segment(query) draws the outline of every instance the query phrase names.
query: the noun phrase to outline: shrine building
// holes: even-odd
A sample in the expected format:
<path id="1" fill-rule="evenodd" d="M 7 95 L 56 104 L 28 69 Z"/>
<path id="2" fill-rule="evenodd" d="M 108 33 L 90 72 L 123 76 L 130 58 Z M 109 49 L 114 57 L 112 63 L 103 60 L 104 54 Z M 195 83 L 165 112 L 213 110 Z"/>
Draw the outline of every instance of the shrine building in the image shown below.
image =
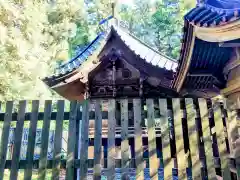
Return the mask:
<path id="1" fill-rule="evenodd" d="M 127 28 L 124 23 L 115 19 L 111 20 L 111 25 L 97 36 L 86 48 L 75 57 L 68 62 L 57 68 L 55 74 L 43 80 L 49 87 L 65 98 L 71 100 L 81 100 L 86 97 L 93 98 L 110 98 L 133 97 L 142 97 L 146 98 L 157 97 L 203 97 L 207 98 L 219 95 L 230 97 L 239 98 L 240 84 L 239 78 L 240 68 L 240 19 L 240 4 L 235 1 L 225 1 L 211 0 L 204 2 L 199 1 L 196 7 L 186 14 L 184 18 L 182 45 L 179 59 L 175 60 L 160 53 L 129 33 Z"/>

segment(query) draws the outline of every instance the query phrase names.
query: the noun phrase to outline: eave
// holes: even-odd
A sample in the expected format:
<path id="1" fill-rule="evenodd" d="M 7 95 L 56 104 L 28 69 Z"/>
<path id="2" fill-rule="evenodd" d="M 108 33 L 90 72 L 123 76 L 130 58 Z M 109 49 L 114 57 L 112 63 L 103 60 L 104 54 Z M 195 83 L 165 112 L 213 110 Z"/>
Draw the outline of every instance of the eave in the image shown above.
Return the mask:
<path id="1" fill-rule="evenodd" d="M 202 40 L 209 42 L 221 42 L 234 40 L 240 38 L 240 9 L 227 9 L 215 8 L 207 4 L 201 4 L 195 8 L 185 15 L 185 20 L 195 27 L 194 29 L 196 37 Z"/>
<path id="2" fill-rule="evenodd" d="M 105 43 L 106 34 L 100 33 L 82 52 L 68 62 L 64 64 L 57 68 L 55 74 L 49 77 L 44 78 L 43 81 L 44 82 L 50 87 L 56 86 L 57 85 L 62 83 L 60 82 L 65 82 L 69 83 L 77 79 L 77 78 L 81 78 L 85 75 L 83 73 L 79 74 L 80 66 L 82 70 L 82 68 L 85 67 L 85 64 L 96 64 L 97 60 L 96 56 L 98 56 L 100 48 L 101 50 Z"/>
<path id="3" fill-rule="evenodd" d="M 121 27 L 117 26 L 114 26 L 113 29 L 114 32 L 122 41 L 134 54 L 147 63 L 148 63 L 156 67 L 163 68 L 167 70 L 175 72 L 177 67 L 177 61 L 159 52 L 145 43 L 143 42 L 139 39 L 126 31 L 124 31 Z"/>
<path id="4" fill-rule="evenodd" d="M 180 55 L 179 62 L 177 69 L 176 76 L 175 74 L 175 79 L 172 86 L 179 93 L 183 84 L 189 68 L 191 62 L 191 58 L 194 46 L 195 40 L 194 27 L 189 24 L 190 23 L 185 22 L 184 27 L 184 33 L 183 37 L 184 39 L 182 43 L 181 51 Z"/>
<path id="5" fill-rule="evenodd" d="M 120 34 L 114 29 L 113 32 L 116 39 L 117 44 L 116 48 L 124 52 L 121 56 L 121 58 L 126 59 L 130 64 L 138 69 L 141 73 L 142 74 L 147 77 L 155 77 L 161 80 L 161 86 L 165 87 L 170 88 L 171 82 L 173 80 L 173 76 L 177 63 L 171 59 L 164 56 L 160 56 L 159 54 L 156 54 L 158 60 L 158 64 L 152 64 L 151 61 L 153 59 L 142 56 L 137 52 L 139 52 L 135 46 L 134 50 L 132 46 L 128 46 L 128 44 Z M 148 49 L 148 51 L 151 51 L 151 49 Z M 147 54 L 149 52 L 144 52 Z M 111 44 L 110 47 L 112 47 Z"/>
<path id="6" fill-rule="evenodd" d="M 207 6 L 198 6 L 190 11 L 185 17 L 183 41 L 179 61 L 179 63 L 175 77 L 172 87 L 176 89 L 178 93 L 184 88 L 187 74 L 194 74 L 200 70 L 207 71 L 204 73 L 212 73 L 213 77 L 217 78 L 218 82 L 221 81 L 220 85 L 225 83 L 222 72 L 225 65 L 230 58 L 231 53 L 233 49 L 232 47 L 219 47 L 220 43 L 228 42 L 232 42 L 240 38 L 240 22 L 238 10 L 220 11 L 214 10 Z M 215 92 L 215 84 L 213 84 L 213 89 Z M 222 85 L 218 87 L 223 87 Z"/>

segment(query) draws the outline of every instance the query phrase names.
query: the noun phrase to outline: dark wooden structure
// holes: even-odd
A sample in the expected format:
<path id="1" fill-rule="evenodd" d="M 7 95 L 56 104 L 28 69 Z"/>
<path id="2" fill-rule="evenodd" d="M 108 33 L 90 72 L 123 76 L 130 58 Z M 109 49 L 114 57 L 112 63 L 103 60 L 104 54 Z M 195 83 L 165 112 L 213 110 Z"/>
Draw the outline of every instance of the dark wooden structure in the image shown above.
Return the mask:
<path id="1" fill-rule="evenodd" d="M 185 15 L 184 19 L 183 36 L 181 53 L 177 70 L 172 87 L 183 96 L 213 97 L 220 94 L 220 90 L 225 88 L 228 80 L 228 76 L 229 72 L 224 71 L 224 69 L 230 61 L 234 59 L 235 55 L 238 50 L 240 37 L 239 34 L 240 30 L 239 25 L 239 15 L 240 11 L 239 6 L 239 2 L 234 0 L 224 1 L 215 0 L 203 2 L 204 0 L 198 3 L 197 7 L 193 9 Z"/>
<path id="2" fill-rule="evenodd" d="M 89 142 L 94 144 L 95 163 L 94 176 L 99 178 L 101 169 L 99 164 L 100 160 L 99 153 L 102 138 L 97 135 L 106 136 L 101 130 L 108 135 L 107 140 L 102 139 L 102 143 L 108 143 L 108 154 L 103 156 L 111 158 L 107 161 L 107 176 L 114 174 L 115 161 L 112 157 L 114 153 L 111 147 L 120 146 L 119 143 L 124 143 L 121 162 L 123 170 L 127 166 L 136 167 L 138 172 L 138 162 L 142 170 L 142 160 L 151 153 L 160 152 L 154 150 L 154 146 L 160 147 L 164 145 L 162 132 L 162 122 L 168 121 L 167 144 L 171 146 L 171 155 L 166 152 L 169 157 L 168 161 L 173 163 L 167 172 L 168 176 L 164 173 L 165 179 L 172 175 L 168 172 L 173 172 L 172 176 L 177 176 L 183 179 L 189 176 L 188 171 L 197 179 L 215 179 L 216 174 L 228 179 L 235 179 L 232 173 L 231 178 L 226 154 L 235 152 L 232 144 L 236 139 L 227 134 L 225 121 L 235 116 L 226 116 L 226 106 L 217 104 L 216 110 L 210 101 L 206 104 L 204 99 L 199 102 L 190 100 L 192 110 L 188 112 L 187 100 L 174 99 L 170 98 L 211 98 L 219 95 L 227 97 L 233 102 L 234 106 L 229 106 L 229 111 L 234 112 L 240 108 L 240 44 L 240 6 L 237 0 L 199 0 L 196 7 L 184 16 L 183 38 L 180 59 L 176 61 L 159 53 L 129 33 L 123 23 L 114 19 L 109 27 L 97 36 L 81 53 L 71 60 L 58 68 L 53 76 L 47 77 L 43 80 L 50 88 L 69 100 L 97 100 L 96 111 L 99 112 L 99 99 L 109 99 L 108 119 L 107 123 L 101 123 L 102 116 L 97 112 L 96 122 L 91 125 L 95 128 L 91 135 L 93 140 Z M 135 155 L 132 156 L 134 160 L 130 162 L 124 152 L 127 151 L 125 139 L 128 139 L 127 128 L 139 136 L 130 135 L 137 139 L 135 151 L 131 150 L 132 154 L 143 147 L 148 147 L 149 154 L 140 154 L 135 160 Z M 164 110 L 160 115 L 160 126 L 157 132 L 151 128 L 156 120 L 152 111 L 159 109 L 158 98 L 169 98 L 167 103 L 163 105 Z M 86 148 L 88 145 L 88 130 L 89 125 L 87 109 L 83 110 L 84 125 L 82 142 Z M 148 123 L 144 125 L 144 121 L 138 122 L 143 116 L 144 102 L 148 111 Z M 147 161 L 146 166 L 151 168 L 157 161 L 159 154 L 151 160 Z M 87 167 L 80 163 L 81 178 L 86 175 Z M 238 170 L 238 179 L 240 175 L 239 158 L 233 160 Z M 118 135 L 121 127 L 121 139 L 115 143 L 115 130 Z M 147 132 L 148 142 L 137 138 Z M 196 131 L 196 136 L 188 135 L 192 131 Z M 135 140 L 129 140 L 129 145 L 134 144 Z M 164 113 L 169 118 L 161 119 Z M 161 161 L 158 167 L 165 167 Z M 152 176 L 157 170 L 150 170 Z M 218 136 L 222 138 L 219 143 Z M 192 129 L 188 126 L 192 123 Z M 179 141 L 175 137 L 181 137 Z M 209 149 L 213 150 L 208 154 Z M 225 136 L 221 134 L 225 131 Z M 222 147 L 226 151 L 221 151 Z M 178 132 L 177 136 L 173 134 Z M 236 136 L 239 136 L 239 131 Z"/>
<path id="3" fill-rule="evenodd" d="M 0 123 L 4 125 L 1 129 L 0 154 L 0 179 L 31 179 L 35 177 L 41 179 L 50 178 L 48 169 L 52 169 L 52 179 L 60 179 L 74 180 L 79 177 L 83 180 L 91 177 L 98 179 L 106 177 L 110 179 L 120 179 L 124 176 L 129 176 L 134 179 L 163 179 L 167 180 L 174 179 L 216 179 L 216 175 L 221 176 L 227 180 L 237 178 L 229 172 L 240 168 L 239 163 L 229 158 L 229 153 L 233 148 L 230 143 L 231 132 L 229 128 L 230 124 L 238 121 L 240 114 L 233 111 L 232 105 L 224 99 L 220 101 L 200 99 L 147 99 L 143 101 L 139 99 L 120 99 L 121 126 L 117 125 L 116 99 L 103 100 L 99 99 L 91 101 L 87 100 L 78 103 L 74 101 L 70 103 L 70 111 L 64 111 L 66 106 L 70 102 L 61 100 L 57 102 L 57 112 L 53 110 L 53 102 L 48 100 L 44 105 L 44 113 L 39 109 L 40 101 L 31 101 L 32 111 L 26 113 L 27 101 L 18 102 L 18 113 L 13 113 L 14 102 L 10 101 L 2 105 L 2 110 L 0 114 Z M 33 159 L 37 124 L 42 120 L 41 150 L 39 159 Z M 6 156 L 9 132 L 11 122 L 17 120 L 16 129 L 14 133 L 14 145 L 10 160 Z M 29 129 L 26 158 L 21 160 L 19 155 L 22 150 L 22 129 L 28 125 Z M 55 133 L 54 140 L 54 156 L 47 159 L 50 126 L 54 123 L 56 121 L 54 129 Z M 61 158 L 63 124 L 68 124 L 67 156 Z M 128 108 L 133 102 L 133 117 L 129 116 Z M 134 119 L 134 124 L 129 125 L 129 119 Z M 63 177 L 61 172 L 65 172 Z"/>
<path id="4" fill-rule="evenodd" d="M 149 47 L 138 39 L 125 31 L 124 28 L 119 25 L 114 24 L 107 32 L 99 34 L 95 40 L 82 52 L 75 58 L 60 67 L 54 76 L 44 79 L 44 82 L 61 95 L 69 99 L 81 99 L 86 92 L 90 98 L 131 97 L 177 97 L 178 93 L 170 88 L 171 82 L 173 79 L 173 74 L 177 66 L 177 62 L 159 53 L 155 50 Z"/>

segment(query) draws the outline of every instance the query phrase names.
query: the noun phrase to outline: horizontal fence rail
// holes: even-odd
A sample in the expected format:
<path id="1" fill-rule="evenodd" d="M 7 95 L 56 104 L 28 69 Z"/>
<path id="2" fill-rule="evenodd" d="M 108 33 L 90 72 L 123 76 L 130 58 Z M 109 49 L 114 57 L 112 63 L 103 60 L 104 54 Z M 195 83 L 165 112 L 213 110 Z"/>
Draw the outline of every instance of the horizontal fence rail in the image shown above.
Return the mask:
<path id="1" fill-rule="evenodd" d="M 240 134 L 233 134 L 231 127 L 233 123 L 239 129 L 240 110 L 236 109 L 234 105 L 226 100 L 194 99 L 187 98 L 185 99 L 132 99 L 86 100 L 82 102 L 71 102 L 60 100 L 56 102 L 47 99 L 42 106 L 38 100 L 0 103 L 0 180 L 7 179 L 15 180 L 20 179 L 28 180 L 33 179 L 78 179 L 82 180 L 87 179 L 163 179 L 168 180 L 172 179 L 203 180 L 220 178 L 228 180 L 240 179 L 240 160 L 232 155 L 237 151 L 233 143 Z"/>

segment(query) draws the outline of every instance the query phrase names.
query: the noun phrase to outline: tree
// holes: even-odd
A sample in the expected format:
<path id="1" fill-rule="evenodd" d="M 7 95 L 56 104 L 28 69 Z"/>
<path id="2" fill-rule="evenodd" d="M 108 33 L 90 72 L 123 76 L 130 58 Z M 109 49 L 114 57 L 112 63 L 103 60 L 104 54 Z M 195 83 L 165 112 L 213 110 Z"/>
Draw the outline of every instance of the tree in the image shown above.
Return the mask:
<path id="1" fill-rule="evenodd" d="M 159 0 L 152 3 L 146 0 L 142 1 L 136 0 L 134 2 L 134 6 L 132 7 L 126 5 L 122 5 L 120 9 L 120 13 L 121 19 L 129 23 L 129 28 L 130 32 L 148 44 L 156 49 L 160 52 L 169 56 L 175 59 L 177 59 L 179 55 L 180 47 L 180 41 L 182 32 L 183 20 L 184 15 L 189 9 L 193 7 L 195 0 L 189 0 L 185 1 L 181 0 Z"/>
<path id="2" fill-rule="evenodd" d="M 100 30 L 98 24 L 101 20 L 112 14 L 111 2 L 108 0 L 57 0 L 46 1 L 40 0 L 10 0 L 6 1 L 0 1 L 0 91 L 0 100 L 36 99 L 43 98 L 45 99 L 58 97 L 40 80 L 45 77 L 51 75 L 59 62 L 64 63 L 81 51 L 96 35 Z M 179 37 L 181 34 L 183 20 L 182 18 L 188 9 L 193 6 L 195 0 L 180 1 L 172 0 L 157 0 L 152 3 L 146 0 L 134 0 L 132 5 L 120 5 L 120 10 L 119 14 L 121 18 L 129 23 L 129 28 L 130 32 L 151 46 L 156 48 L 161 52 L 175 58 L 177 58 L 180 47 Z M 175 3 L 176 7 L 171 7 Z"/>
<path id="3" fill-rule="evenodd" d="M 42 98 L 46 99 L 56 97 L 42 82 L 41 78 L 51 75 L 56 65 L 56 59 L 59 59 L 61 53 L 66 49 L 68 50 L 68 42 L 75 34 L 77 21 L 80 25 L 84 17 L 79 1 L 71 0 L 60 0 L 50 4 L 45 1 L 21 1 L 12 0 L 8 1 L 0 1 L 0 26 L 1 32 L 0 44 L 1 42 L 0 51 L 0 100 L 37 99 Z"/>

